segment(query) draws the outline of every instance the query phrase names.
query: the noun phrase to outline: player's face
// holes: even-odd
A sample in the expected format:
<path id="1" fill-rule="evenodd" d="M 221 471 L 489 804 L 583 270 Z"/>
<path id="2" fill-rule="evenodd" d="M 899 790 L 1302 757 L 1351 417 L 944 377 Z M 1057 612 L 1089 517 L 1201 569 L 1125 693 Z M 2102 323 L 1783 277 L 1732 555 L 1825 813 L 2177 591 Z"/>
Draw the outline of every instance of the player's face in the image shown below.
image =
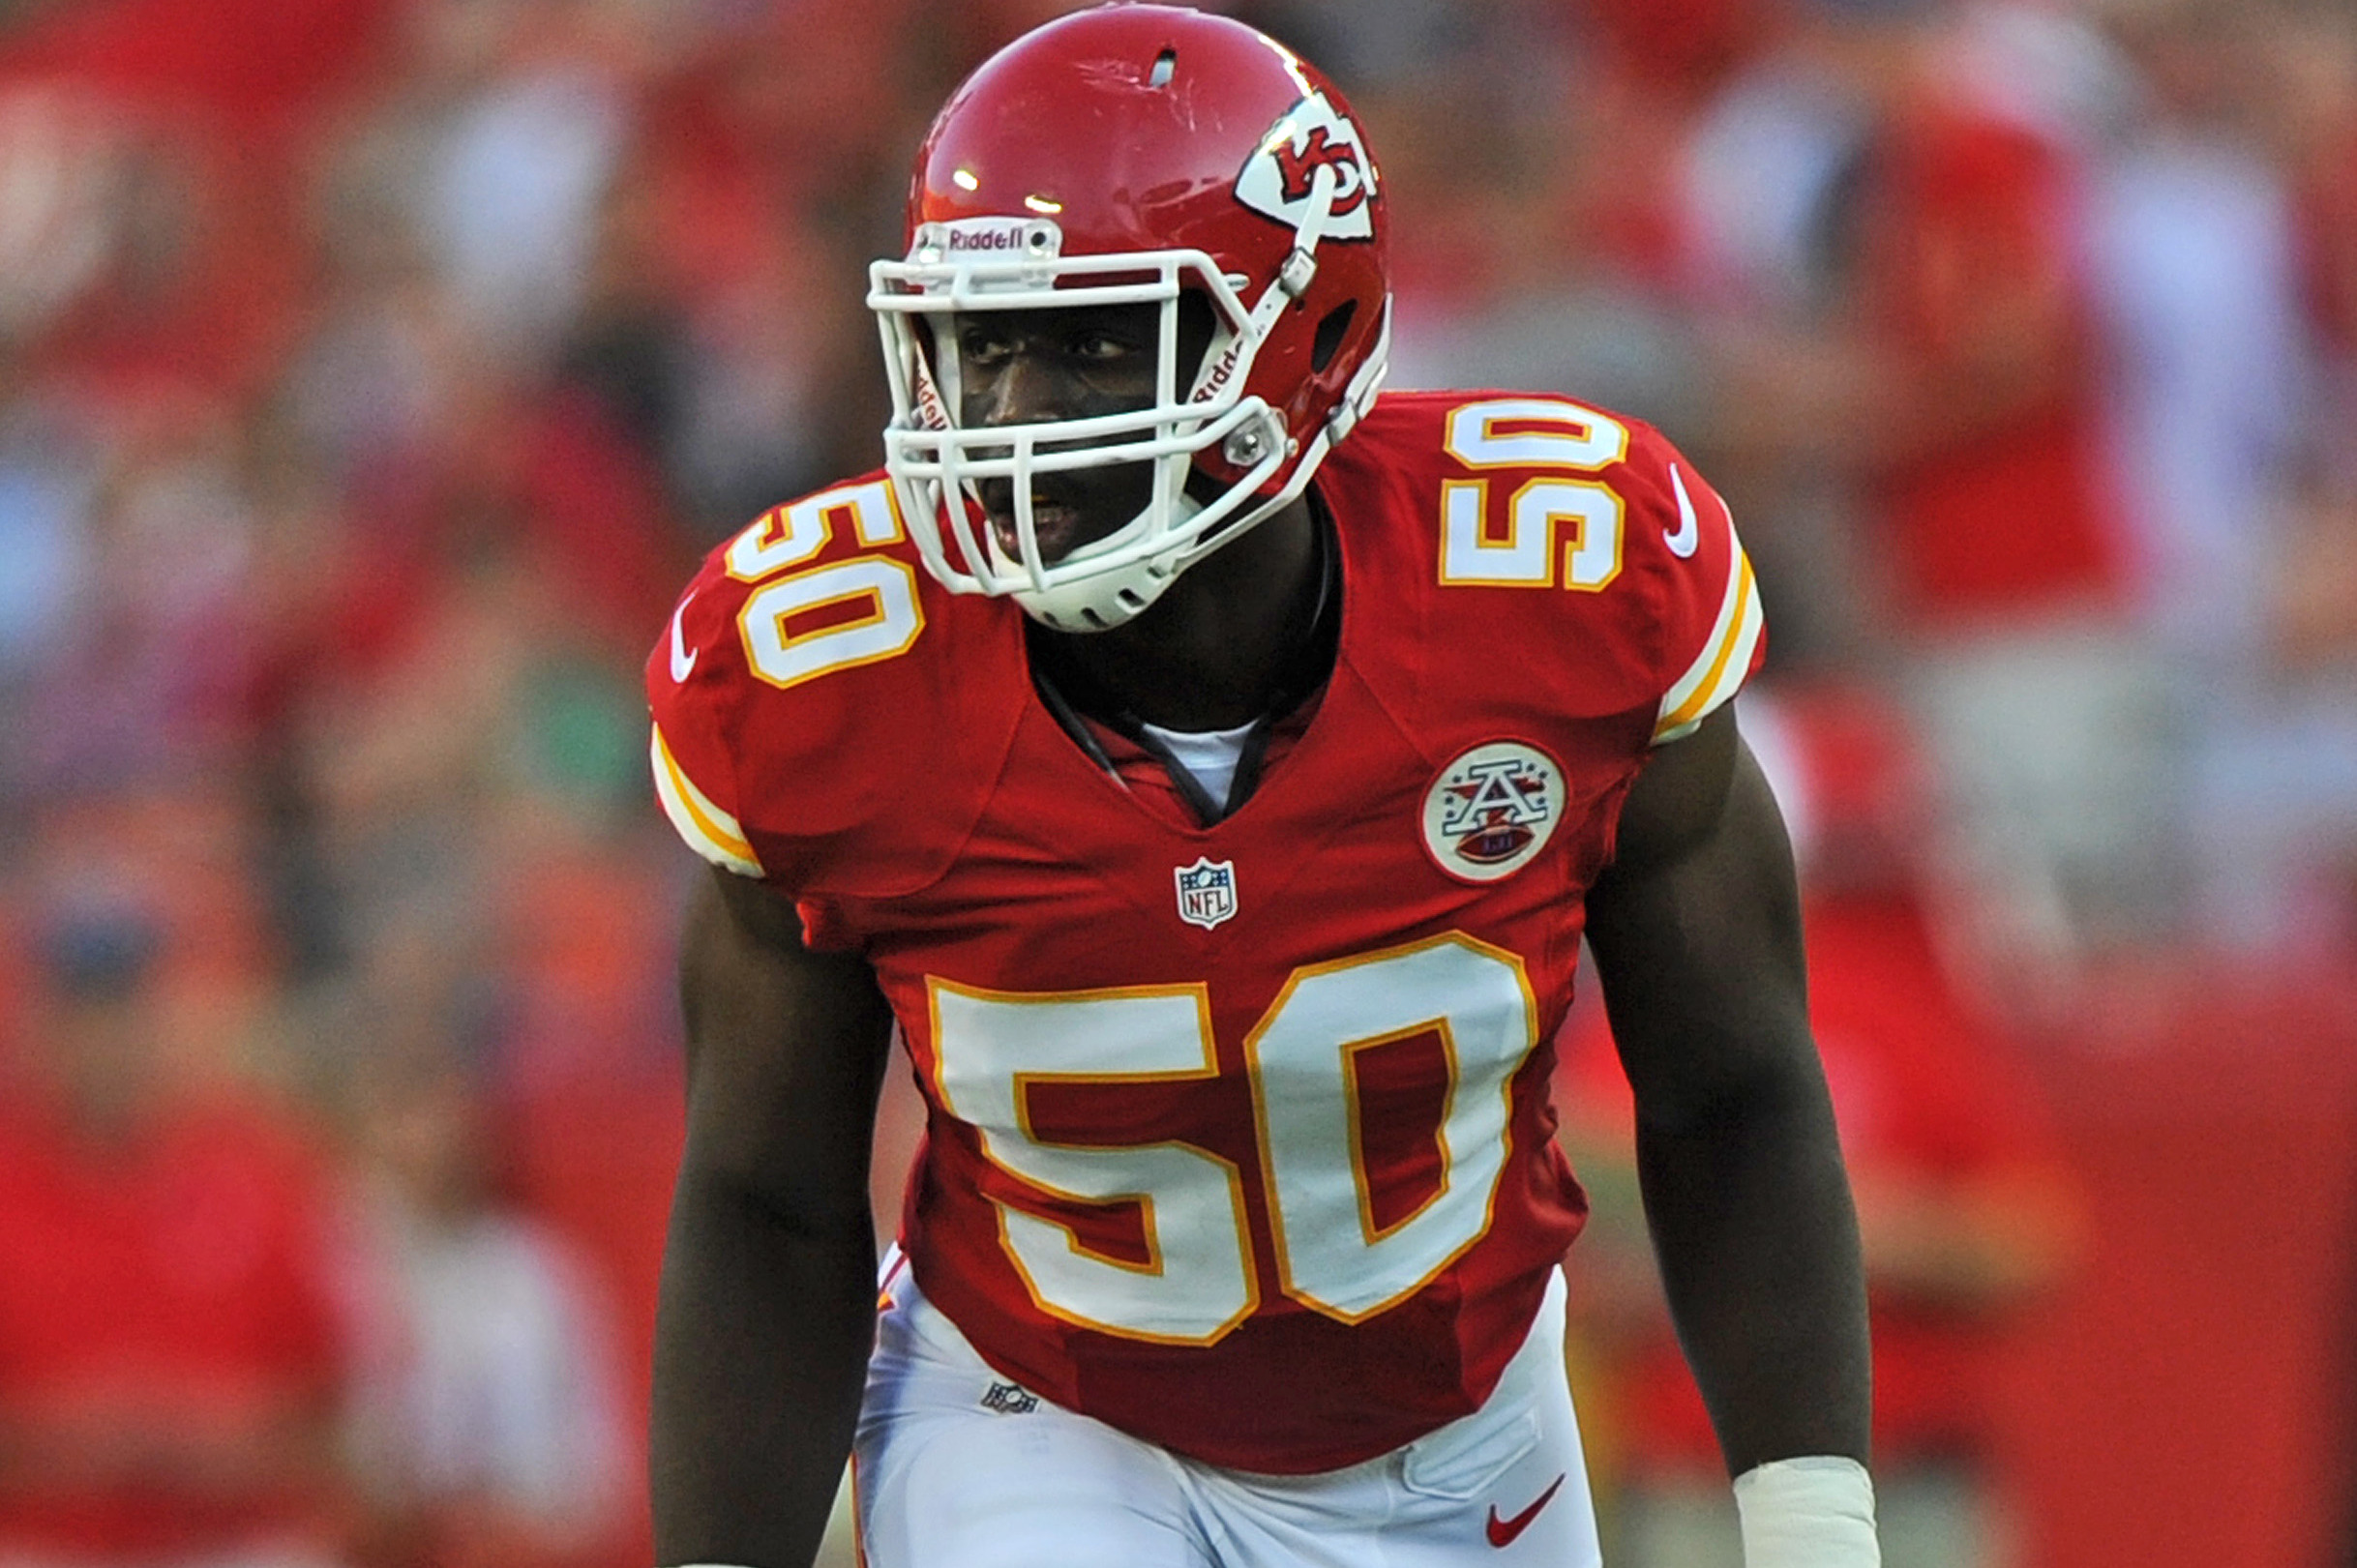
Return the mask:
<path id="1" fill-rule="evenodd" d="M 956 318 L 962 422 L 969 429 L 1064 421 L 1143 410 L 1155 402 L 1160 307 L 1152 303 L 1063 309 L 977 312 Z M 1038 473 L 1030 480 L 1033 522 L 1042 560 L 1053 562 L 1118 528 L 1149 505 L 1154 471 L 1149 463 L 1131 462 Z M 1011 555 L 1019 552 L 1012 479 L 982 480 L 979 496 L 1001 547 Z M 1208 337 L 1208 310 L 1201 328 L 1182 311 L 1180 366 L 1197 363 Z M 1038 450 L 1060 450 L 1051 441 Z"/>

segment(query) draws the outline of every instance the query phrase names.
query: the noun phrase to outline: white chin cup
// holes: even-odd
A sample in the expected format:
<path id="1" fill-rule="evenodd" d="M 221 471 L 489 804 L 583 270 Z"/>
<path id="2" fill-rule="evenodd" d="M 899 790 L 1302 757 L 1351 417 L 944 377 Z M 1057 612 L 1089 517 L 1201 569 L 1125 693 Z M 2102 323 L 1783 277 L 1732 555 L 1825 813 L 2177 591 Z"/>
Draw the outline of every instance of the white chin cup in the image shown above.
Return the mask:
<path id="1" fill-rule="evenodd" d="M 887 459 L 909 526 L 936 578 L 955 592 L 1011 596 L 1029 614 L 1059 631 L 1082 633 L 1109 630 L 1144 612 L 1192 562 L 1237 539 L 1294 497 L 1315 464 L 1298 466 L 1292 482 L 1260 493 L 1296 454 L 1279 417 L 1256 397 L 1236 401 L 1211 416 L 1191 407 L 1176 417 L 1161 408 L 1051 427 L 976 430 L 886 431 Z M 1146 506 L 1104 535 L 1053 561 L 1036 558 L 1035 533 L 1024 503 L 1036 474 L 1147 463 L 1154 469 Z M 1194 459 L 1241 431 L 1253 433 L 1262 458 L 1207 503 L 1186 492 Z M 1018 498 L 1017 544 L 1011 548 L 978 513 L 979 486 L 992 478 L 1010 481 Z M 1067 444 L 1077 435 L 1099 435 L 1105 444 L 1080 448 Z M 1049 433 L 1057 447 L 1041 450 Z"/>
<path id="2" fill-rule="evenodd" d="M 1154 555 L 1092 575 L 1072 577 L 1041 588 L 1016 585 L 1007 594 L 1032 618 L 1057 631 L 1083 634 L 1112 630 L 1149 609 L 1193 560 L 1247 531 L 1268 508 L 1254 508 L 1215 536 L 1189 541 L 1185 525 L 1206 509 L 1182 492 L 1173 505 L 1181 537 L 1180 542 Z M 1114 536 L 1117 541 L 1131 530 L 1124 528 Z"/>
<path id="3" fill-rule="evenodd" d="M 1179 566 L 1158 555 L 1092 575 L 1067 577 L 1044 587 L 1015 586 L 1007 594 L 1032 618 L 1055 630 L 1069 633 L 1089 633 L 1110 630 L 1136 617 L 1155 603 L 1179 575 Z M 1182 498 L 1179 504 L 1188 514 L 1201 509 L 1191 499 Z"/>
<path id="4" fill-rule="evenodd" d="M 1030 617 L 1058 632 L 1085 634 L 1111 630 L 1141 614 L 1156 601 L 1178 574 L 1131 571 L 1112 577 L 1064 582 L 1044 590 L 1018 588 L 1008 594 Z"/>

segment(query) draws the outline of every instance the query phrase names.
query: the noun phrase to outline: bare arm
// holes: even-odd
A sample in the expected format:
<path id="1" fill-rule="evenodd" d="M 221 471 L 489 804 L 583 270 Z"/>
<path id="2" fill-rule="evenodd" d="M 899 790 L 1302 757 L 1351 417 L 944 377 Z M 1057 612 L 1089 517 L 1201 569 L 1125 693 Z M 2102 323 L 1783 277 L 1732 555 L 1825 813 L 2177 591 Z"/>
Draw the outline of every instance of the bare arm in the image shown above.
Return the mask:
<path id="1" fill-rule="evenodd" d="M 1821 1069 L 1808 1024 L 1800 922 L 1789 843 L 1767 784 L 1722 708 L 1691 735 L 1661 748 L 1632 790 L 1623 813 L 1617 860 L 1589 895 L 1589 932 L 1615 1038 L 1635 1098 L 1639 1184 L 1672 1316 L 1733 1475 L 1774 1459 L 1819 1454 L 1866 1460 L 1869 1401 L 1866 1313 L 1857 1225 Z"/>
<path id="2" fill-rule="evenodd" d="M 851 1440 L 873 1332 L 876 1257 L 868 1189 L 870 1140 L 891 1021 L 872 973 L 861 960 L 805 950 L 793 908 L 761 886 L 717 871 L 689 912 L 680 968 L 690 1067 L 687 1139 L 666 1245 L 658 1315 L 652 1420 L 652 1482 L 658 1561 L 806 1568 L 816 1553 Z"/>

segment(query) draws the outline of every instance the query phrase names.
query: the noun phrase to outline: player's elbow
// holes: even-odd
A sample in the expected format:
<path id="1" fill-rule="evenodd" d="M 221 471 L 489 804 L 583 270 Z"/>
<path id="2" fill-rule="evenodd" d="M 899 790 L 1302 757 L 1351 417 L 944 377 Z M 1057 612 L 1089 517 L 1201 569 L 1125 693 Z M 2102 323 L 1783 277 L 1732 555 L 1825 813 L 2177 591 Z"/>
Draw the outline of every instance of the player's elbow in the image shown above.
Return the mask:
<path id="1" fill-rule="evenodd" d="M 1755 1036 L 1709 1050 L 1681 1052 L 1673 1060 L 1627 1060 L 1639 1136 L 1744 1140 L 1758 1137 L 1834 1137 L 1833 1111 L 1821 1063 L 1806 1030 L 1783 1030 L 1767 1037 Z"/>
<path id="2" fill-rule="evenodd" d="M 873 1213 L 862 1164 L 857 1174 L 817 1167 L 781 1167 L 777 1162 L 734 1156 L 728 1150 L 702 1147 L 692 1138 L 681 1162 L 672 1198 L 674 1232 L 685 1225 L 742 1233 L 758 1232 L 782 1240 L 873 1245 Z"/>

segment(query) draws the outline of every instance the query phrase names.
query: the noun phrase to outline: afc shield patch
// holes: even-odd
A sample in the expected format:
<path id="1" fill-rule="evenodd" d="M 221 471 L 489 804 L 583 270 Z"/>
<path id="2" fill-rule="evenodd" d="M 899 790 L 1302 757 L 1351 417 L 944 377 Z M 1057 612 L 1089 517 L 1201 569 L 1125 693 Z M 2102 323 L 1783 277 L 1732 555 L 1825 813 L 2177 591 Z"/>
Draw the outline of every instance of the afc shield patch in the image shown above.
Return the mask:
<path id="1" fill-rule="evenodd" d="M 1237 909 L 1236 874 L 1233 861 L 1214 862 L 1201 856 L 1193 865 L 1174 869 L 1178 910 L 1182 921 L 1208 931 L 1234 915 Z"/>
<path id="2" fill-rule="evenodd" d="M 1424 844 L 1436 863 L 1451 875 L 1473 882 L 1494 881 L 1512 873 L 1537 856 L 1560 826 L 1567 797 L 1562 768 L 1537 747 L 1505 740 L 1474 747 L 1446 765 L 1425 793 L 1421 823 Z"/>

